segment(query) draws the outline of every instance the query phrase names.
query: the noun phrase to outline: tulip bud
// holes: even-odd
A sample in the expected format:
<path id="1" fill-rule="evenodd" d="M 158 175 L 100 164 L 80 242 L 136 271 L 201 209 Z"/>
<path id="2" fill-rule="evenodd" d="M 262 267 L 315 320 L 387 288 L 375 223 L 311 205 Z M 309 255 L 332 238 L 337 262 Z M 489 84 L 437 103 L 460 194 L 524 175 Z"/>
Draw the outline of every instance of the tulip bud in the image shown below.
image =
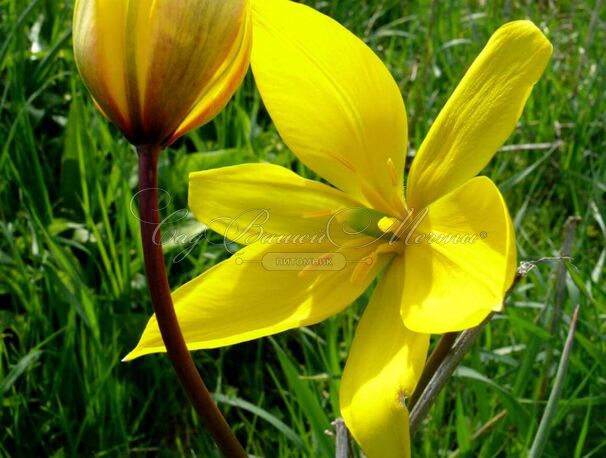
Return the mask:
<path id="1" fill-rule="evenodd" d="M 223 108 L 240 84 L 248 68 L 251 45 L 250 4 L 247 0 L 76 0 L 74 16 L 74 47 L 76 63 L 83 79 L 98 107 L 106 117 L 116 124 L 132 144 L 166 146 L 187 132 L 211 120 Z"/>

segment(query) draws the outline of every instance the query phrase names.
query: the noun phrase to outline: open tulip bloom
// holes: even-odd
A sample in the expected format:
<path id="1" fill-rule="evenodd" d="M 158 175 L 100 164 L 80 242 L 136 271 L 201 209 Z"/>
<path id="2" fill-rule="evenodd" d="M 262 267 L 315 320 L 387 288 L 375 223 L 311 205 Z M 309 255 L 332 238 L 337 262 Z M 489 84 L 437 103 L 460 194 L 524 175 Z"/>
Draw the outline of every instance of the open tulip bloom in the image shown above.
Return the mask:
<path id="1" fill-rule="evenodd" d="M 398 457 L 410 454 L 406 398 L 412 394 L 425 362 L 430 334 L 462 330 L 477 325 L 493 311 L 502 309 L 504 295 L 514 279 L 516 263 L 515 233 L 504 199 L 491 180 L 477 175 L 513 131 L 532 88 L 544 70 L 552 52 L 552 45 L 530 21 L 514 21 L 497 30 L 462 80 L 435 121 L 415 157 L 404 188 L 404 170 L 407 142 L 407 121 L 400 89 L 378 57 L 360 40 L 335 21 L 306 6 L 282 0 L 254 1 L 252 67 L 262 98 L 280 134 L 297 158 L 331 185 L 303 178 L 285 168 L 269 164 L 248 164 L 195 173 L 190 176 L 189 204 L 196 217 L 211 228 L 246 247 L 175 291 L 172 295 L 183 334 L 190 350 L 229 345 L 320 322 L 346 308 L 378 278 L 378 282 L 358 326 L 341 382 L 340 403 L 345 423 L 369 457 Z M 152 316 L 139 343 L 126 359 L 165 350 L 156 322 Z"/>

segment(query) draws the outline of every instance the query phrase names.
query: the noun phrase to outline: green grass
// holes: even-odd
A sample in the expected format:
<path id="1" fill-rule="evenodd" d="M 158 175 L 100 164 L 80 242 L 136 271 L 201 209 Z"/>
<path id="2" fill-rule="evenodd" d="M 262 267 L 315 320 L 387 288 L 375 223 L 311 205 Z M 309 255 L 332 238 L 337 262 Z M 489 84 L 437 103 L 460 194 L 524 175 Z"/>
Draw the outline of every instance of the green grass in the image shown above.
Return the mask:
<path id="1" fill-rule="evenodd" d="M 119 133 L 96 112 L 75 70 L 70 37 L 71 6 L 69 1 L 0 0 L 0 328 L 2 335 L 0 362 L 0 455 L 14 457 L 55 456 L 215 456 L 213 446 L 179 388 L 165 356 L 150 356 L 126 365 L 119 362 L 136 341 L 152 308 L 145 287 L 137 221 L 129 206 L 136 187 L 136 155 Z M 514 217 L 521 261 L 559 254 L 564 222 L 571 215 L 581 216 L 561 294 L 563 314 L 551 333 L 546 321 L 557 299 L 557 263 L 543 262 L 512 292 L 505 313 L 492 321 L 443 392 L 414 441 L 415 456 L 523 456 L 532 444 L 553 383 L 574 305 L 581 304 L 574 346 L 543 456 L 561 457 L 597 457 L 606 455 L 606 291 L 605 286 L 606 230 L 606 61 L 606 6 L 600 1 L 567 2 L 493 1 L 402 2 L 398 0 L 336 0 L 315 5 L 365 39 L 386 62 L 403 91 L 409 117 L 410 149 L 418 148 L 433 119 L 491 33 L 508 19 L 531 18 L 546 32 L 556 48 L 552 62 L 532 94 L 517 130 L 484 172 L 500 185 Z M 228 348 L 194 353 L 196 362 L 248 452 L 258 456 L 331 456 L 335 441 L 324 433 L 338 414 L 338 381 L 358 319 L 368 298 L 363 297 L 344 313 L 316 326 Z M 271 161 L 310 175 L 283 146 L 271 124 L 249 77 L 227 109 L 211 124 L 187 136 L 163 156 L 160 184 L 172 194 L 166 213 L 186 208 L 186 172 L 244 162 Z M 171 285 L 178 286 L 226 256 L 221 247 L 199 242 L 184 261 L 172 263 L 184 247 L 174 246 L 166 253 Z M 192 221 L 178 221 L 172 226 L 181 231 L 199 231 Z M 519 145 L 544 142 L 551 145 L 518 150 Z"/>

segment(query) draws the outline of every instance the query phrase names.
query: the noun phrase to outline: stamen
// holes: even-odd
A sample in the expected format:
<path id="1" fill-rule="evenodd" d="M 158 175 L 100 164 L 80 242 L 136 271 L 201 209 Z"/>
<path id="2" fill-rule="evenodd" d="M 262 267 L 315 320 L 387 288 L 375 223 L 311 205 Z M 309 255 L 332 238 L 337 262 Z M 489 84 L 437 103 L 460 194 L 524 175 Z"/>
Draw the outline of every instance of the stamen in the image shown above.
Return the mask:
<path id="1" fill-rule="evenodd" d="M 301 216 L 306 219 L 320 218 L 329 217 L 333 215 L 335 211 L 331 210 L 319 210 L 315 211 L 305 212 Z"/>
<path id="2" fill-rule="evenodd" d="M 403 245 L 400 243 L 384 243 L 375 250 L 376 255 L 377 254 L 388 254 L 392 253 L 401 254 L 403 253 Z"/>
<path id="3" fill-rule="evenodd" d="M 336 159 L 343 165 L 348 169 L 353 172 L 356 173 L 356 169 L 354 165 L 349 161 L 342 156 L 335 153 L 334 158 Z"/>
<path id="4" fill-rule="evenodd" d="M 387 160 L 387 165 L 391 180 L 391 183 L 394 187 L 398 185 L 398 176 L 396 168 L 394 163 L 391 157 L 390 156 Z"/>
<path id="5" fill-rule="evenodd" d="M 391 157 L 389 157 L 386 162 L 388 169 L 391 181 L 392 186 L 395 187 L 401 186 L 398 176 L 397 170 L 393 161 Z M 396 208 L 399 214 L 404 214 L 406 211 L 406 203 L 399 197 L 399 193 L 395 193 L 392 199 L 394 208 Z"/>
<path id="6" fill-rule="evenodd" d="M 390 207 L 386 200 L 372 187 L 368 185 L 365 180 L 360 180 L 360 187 L 364 195 L 375 209 L 386 212 L 390 212 Z"/>
<path id="7" fill-rule="evenodd" d="M 372 269 L 376 262 L 378 257 L 375 251 L 367 257 L 363 259 L 357 264 L 352 273 L 350 281 L 353 283 L 358 283 L 364 280 Z"/>
<path id="8" fill-rule="evenodd" d="M 396 209 L 398 210 L 398 214 L 404 214 L 408 212 L 407 206 L 405 201 L 400 200 L 402 199 L 396 198 L 395 201 L 396 199 L 395 205 L 394 203 Z"/>
<path id="9" fill-rule="evenodd" d="M 303 277 L 310 273 L 310 272 L 319 270 L 315 264 L 311 263 L 310 263 L 300 271 L 299 271 L 298 275 L 299 277 Z M 316 257 L 317 263 L 321 264 L 321 261 L 330 259 L 333 255 L 333 253 L 327 253 L 317 258 Z"/>

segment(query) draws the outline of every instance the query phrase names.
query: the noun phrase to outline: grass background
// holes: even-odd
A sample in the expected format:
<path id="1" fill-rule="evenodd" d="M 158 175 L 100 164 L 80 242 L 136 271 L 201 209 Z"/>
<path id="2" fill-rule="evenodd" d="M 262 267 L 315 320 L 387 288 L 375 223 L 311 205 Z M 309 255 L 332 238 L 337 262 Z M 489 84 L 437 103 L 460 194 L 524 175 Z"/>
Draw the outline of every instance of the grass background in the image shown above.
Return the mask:
<path id="1" fill-rule="evenodd" d="M 215 456 L 215 450 L 186 401 L 164 356 L 151 356 L 126 365 L 119 362 L 135 342 L 152 309 L 145 287 L 137 221 L 129 206 L 136 187 L 136 157 L 131 147 L 95 110 L 77 74 L 71 50 L 71 1 L 0 0 L 0 393 L 0 455 L 21 457 L 62 456 Z M 403 91 L 409 117 L 410 149 L 414 151 L 464 72 L 494 30 L 509 19 L 531 18 L 545 31 L 556 49 L 551 64 L 532 94 L 517 130 L 484 172 L 499 184 L 514 215 L 521 261 L 559 254 L 564 222 L 572 214 L 582 218 L 573 242 L 573 260 L 559 280 L 556 263 L 543 262 L 513 291 L 504 314 L 494 318 L 441 395 L 414 443 L 415 456 L 524 456 L 536 432 L 553 380 L 573 307 L 580 303 L 581 312 L 572 355 L 544 456 L 557 457 L 606 457 L 606 293 L 604 288 L 606 248 L 606 128 L 605 74 L 606 6 L 600 1 L 461 1 L 338 0 L 311 3 L 361 36 L 384 59 Z M 196 362 L 249 453 L 261 456 L 332 456 L 335 440 L 324 433 L 338 414 L 338 383 L 355 327 L 367 298 L 363 297 L 344 313 L 316 326 L 228 348 L 194 353 Z M 270 161 L 310 175 L 284 147 L 264 111 L 250 75 L 232 102 L 214 122 L 182 139 L 162 156 L 161 185 L 172 194 L 165 213 L 186 209 L 187 172 L 243 162 Z M 223 249 L 208 243 L 197 243 L 185 260 L 175 263 L 184 245 L 166 246 L 171 285 L 178 286 L 226 256 Z M 193 236 L 202 228 L 187 218 L 171 222 L 173 230 Z M 546 320 L 560 296 L 564 313 L 551 331 Z"/>

